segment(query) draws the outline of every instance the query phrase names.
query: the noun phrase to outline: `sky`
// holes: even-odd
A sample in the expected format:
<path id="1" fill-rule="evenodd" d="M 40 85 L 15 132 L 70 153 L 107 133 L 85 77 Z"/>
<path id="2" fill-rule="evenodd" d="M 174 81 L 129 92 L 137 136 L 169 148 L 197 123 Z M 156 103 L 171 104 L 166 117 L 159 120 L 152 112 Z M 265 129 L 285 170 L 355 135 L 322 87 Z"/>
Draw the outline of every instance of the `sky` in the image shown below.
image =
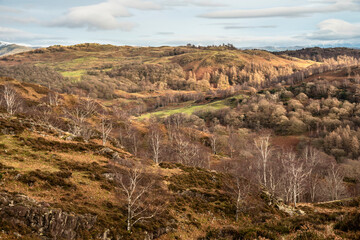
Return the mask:
<path id="1" fill-rule="evenodd" d="M 360 0 L 206 0 L 63 0 L 59 1 L 49 0 L 0 0 L 0 41 L 35 46 L 66 45 L 89 42 L 105 44 L 143 46 L 185 45 L 189 43 L 197 45 L 214 45 L 230 43 L 240 48 L 250 47 L 257 48 L 269 46 L 280 47 L 303 46 L 352 46 L 360 47 Z"/>

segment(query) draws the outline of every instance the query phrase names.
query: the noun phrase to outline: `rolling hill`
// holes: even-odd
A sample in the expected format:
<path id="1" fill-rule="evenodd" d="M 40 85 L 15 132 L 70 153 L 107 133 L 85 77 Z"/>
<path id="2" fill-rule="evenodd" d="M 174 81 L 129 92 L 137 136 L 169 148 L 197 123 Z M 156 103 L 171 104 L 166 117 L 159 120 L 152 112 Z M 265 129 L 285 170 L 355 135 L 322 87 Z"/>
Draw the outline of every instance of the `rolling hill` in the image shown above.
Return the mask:
<path id="1" fill-rule="evenodd" d="M 115 98 L 119 91 L 138 92 L 150 90 L 162 90 L 166 89 L 206 91 L 210 89 L 225 89 L 248 81 L 250 85 L 261 85 L 278 76 L 291 74 L 314 64 L 312 61 L 287 58 L 275 55 L 265 51 L 255 50 L 237 50 L 220 47 L 199 48 L 193 47 L 161 47 L 155 48 L 151 47 L 145 48 L 124 46 L 120 47 L 110 45 L 88 44 L 83 44 L 72 46 L 54 46 L 43 49 L 38 49 L 28 52 L 5 57 L 0 59 L 0 74 L 20 80 L 36 82 L 48 86 L 49 82 L 41 77 L 46 71 L 53 76 L 55 71 L 63 77 L 51 86 L 63 92 L 77 89 L 84 92 L 92 92 L 96 98 Z M 21 72 L 31 72 L 33 76 L 21 76 Z"/>
<path id="2" fill-rule="evenodd" d="M 360 149 L 360 67 L 355 60 L 330 65 L 257 50 L 236 50 L 227 46 L 211 47 L 195 47 L 191 46 L 148 48 L 91 44 L 83 44 L 72 46 L 55 46 L 7 56 L 0 59 L 0 226 L 0 239 L 150 239 L 170 240 L 261 239 L 359 239 Z"/>
<path id="3" fill-rule="evenodd" d="M 0 57 L 3 56 L 11 55 L 24 52 L 33 50 L 34 48 L 29 47 L 25 46 L 23 46 L 15 44 L 7 44 L 3 43 L 3 45 L 0 41 Z"/>

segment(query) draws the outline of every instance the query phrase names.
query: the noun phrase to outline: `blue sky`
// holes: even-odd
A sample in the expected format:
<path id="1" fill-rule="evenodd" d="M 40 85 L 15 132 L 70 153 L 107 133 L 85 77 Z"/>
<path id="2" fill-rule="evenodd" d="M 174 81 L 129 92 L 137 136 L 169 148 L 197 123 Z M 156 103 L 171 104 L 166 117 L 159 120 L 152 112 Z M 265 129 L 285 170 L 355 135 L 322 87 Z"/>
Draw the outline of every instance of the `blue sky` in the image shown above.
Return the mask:
<path id="1" fill-rule="evenodd" d="M 360 0 L 252 0 L 112 0 L 64 0 L 60 1 L 44 0 L 0 0 L 0 41 L 10 42 L 35 46 L 66 45 L 87 42 L 108 43 L 118 45 L 154 46 L 171 45 L 183 45 L 189 43 L 197 45 L 208 45 L 226 43 L 231 43 L 238 47 L 253 47 L 276 46 L 282 47 L 297 46 L 350 45 L 360 46 Z"/>

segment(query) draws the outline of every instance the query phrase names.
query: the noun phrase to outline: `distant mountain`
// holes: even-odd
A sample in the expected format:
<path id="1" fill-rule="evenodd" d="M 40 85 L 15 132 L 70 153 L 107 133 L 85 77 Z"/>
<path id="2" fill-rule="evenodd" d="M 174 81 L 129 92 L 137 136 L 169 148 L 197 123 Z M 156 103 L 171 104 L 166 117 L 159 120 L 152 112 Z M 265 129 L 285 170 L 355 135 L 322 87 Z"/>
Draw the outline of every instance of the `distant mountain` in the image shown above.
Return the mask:
<path id="1" fill-rule="evenodd" d="M 296 51 L 306 49 L 341 49 L 356 49 L 360 50 L 360 46 L 359 45 L 351 44 L 344 44 L 340 45 L 336 44 L 331 45 L 329 44 L 325 44 L 327 45 L 323 45 L 319 46 L 317 45 L 290 46 L 285 47 L 277 46 L 273 46 L 253 47 L 244 47 L 239 49 L 246 50 L 250 50 L 254 49 L 263 50 L 271 52 L 279 52 L 292 51 Z"/>
<path id="2" fill-rule="evenodd" d="M 280 55 L 285 55 L 298 58 L 300 59 L 317 61 L 320 62 L 324 60 L 322 59 L 336 58 L 340 56 L 344 55 L 360 59 L 360 49 L 350 48 L 341 47 L 333 48 L 324 48 L 314 47 L 312 48 L 305 48 L 291 51 L 291 50 L 276 52 L 273 54 Z"/>
<path id="3" fill-rule="evenodd" d="M 240 49 L 247 50 L 254 49 L 263 50 L 271 52 L 275 52 L 295 50 L 299 50 L 304 48 L 304 46 L 297 46 L 283 47 L 269 46 L 266 46 L 262 47 L 256 47 L 258 48 L 250 47 L 242 48 Z"/>
<path id="4" fill-rule="evenodd" d="M 33 48 L 25 46 L 14 44 L 2 42 L 0 42 L 0 56 L 3 56 L 15 54 L 19 53 L 33 50 Z"/>

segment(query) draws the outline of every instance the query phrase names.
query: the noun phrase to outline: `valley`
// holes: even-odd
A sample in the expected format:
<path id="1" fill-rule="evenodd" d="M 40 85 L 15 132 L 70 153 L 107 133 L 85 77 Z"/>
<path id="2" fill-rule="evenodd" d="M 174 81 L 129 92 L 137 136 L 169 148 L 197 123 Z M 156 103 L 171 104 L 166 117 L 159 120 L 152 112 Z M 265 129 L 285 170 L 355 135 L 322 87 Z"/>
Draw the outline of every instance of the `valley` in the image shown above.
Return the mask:
<path id="1" fill-rule="evenodd" d="M 145 47 L 117 46 L 85 43 L 71 46 L 53 46 L 0 57 L 0 222 L 2 239 L 192 239 L 200 240 L 227 239 L 358 239 L 360 235 L 360 128 L 360 61 L 356 49 L 305 49 L 275 53 L 258 50 L 240 50 L 230 45 L 211 46 Z"/>

